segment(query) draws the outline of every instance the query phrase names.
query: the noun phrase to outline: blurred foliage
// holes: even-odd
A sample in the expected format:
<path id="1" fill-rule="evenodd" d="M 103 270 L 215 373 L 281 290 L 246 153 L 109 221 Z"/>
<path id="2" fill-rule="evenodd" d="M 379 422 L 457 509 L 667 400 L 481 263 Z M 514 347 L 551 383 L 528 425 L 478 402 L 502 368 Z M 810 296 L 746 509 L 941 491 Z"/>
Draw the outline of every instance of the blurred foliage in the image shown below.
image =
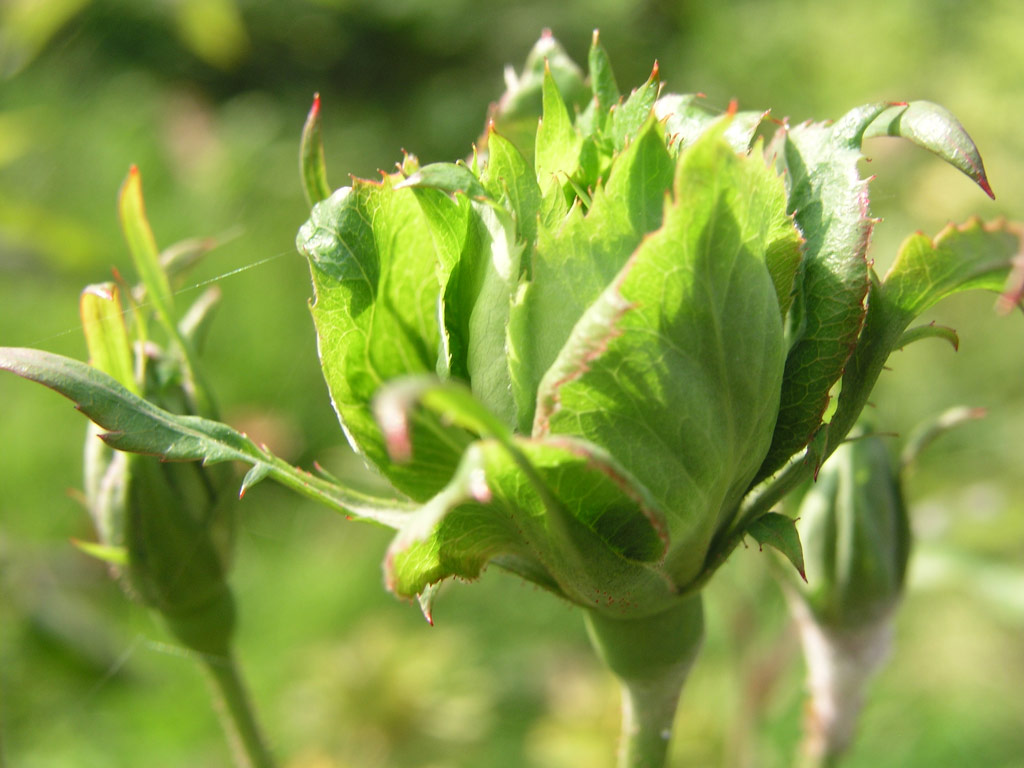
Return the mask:
<path id="1" fill-rule="evenodd" d="M 488 102 L 501 92 L 504 64 L 520 64 L 542 27 L 550 27 L 578 61 L 598 26 L 622 84 L 643 82 L 655 58 L 673 91 L 703 91 L 711 104 L 773 109 L 774 117 L 834 116 L 870 99 L 932 99 L 958 114 L 984 154 L 997 203 L 927 154 L 882 138 L 871 143 L 875 213 L 887 219 L 874 234 L 874 259 L 883 267 L 904 235 L 916 228 L 932 233 L 973 213 L 1024 219 L 1024 88 L 1024 6 L 1012 0 L 872 0 L 843 4 L 798 0 L 584 0 L 473 3 L 468 0 L 216 0 L 5 0 L 0 11 L 0 342 L 85 357 L 77 315 L 79 289 L 129 265 L 115 217 L 116 190 L 131 162 L 144 170 L 149 215 L 160 242 L 237 232 L 209 256 L 190 285 L 218 279 L 225 296 L 206 354 L 228 420 L 295 461 L 355 473 L 321 379 L 308 309 L 308 273 L 293 249 L 294 232 L 307 215 L 297 174 L 298 135 L 314 90 L 322 94 L 328 163 L 333 184 L 391 166 L 406 148 L 426 162 L 464 156 L 481 130 Z M 493 571 L 472 589 L 454 584 L 440 598 L 431 630 L 414 607 L 395 602 L 379 585 L 385 533 L 350 525 L 277 489 L 260 486 L 245 498 L 236 585 L 240 606 L 240 647 L 266 727 L 284 763 L 298 768 L 611 765 L 618 704 L 612 681 L 599 671 L 575 612 L 509 577 Z M 957 403 L 988 407 L 991 416 L 936 445 L 907 484 L 911 515 L 922 544 L 890 664 L 876 682 L 849 766 L 1019 766 L 1024 758 L 1024 658 L 1018 582 L 1024 557 L 1021 442 L 1024 425 L 1024 323 L 996 315 L 983 295 L 945 302 L 937 317 L 961 333 L 959 354 L 938 343 L 916 344 L 893 357 L 876 396 L 880 428 L 904 433 L 925 416 Z M 68 537 L 90 538 L 87 515 L 63 490 L 81 486 L 79 449 L 84 420 L 53 395 L 4 376 L 0 391 L 0 741 L 12 766 L 219 766 L 227 756 L 200 677 L 141 612 L 125 606 L 103 572 L 68 544 Z M 756 547 L 738 555 L 709 587 L 707 644 L 684 695 L 674 752 L 678 765 L 787 767 L 799 735 L 802 673 L 779 596 Z"/>

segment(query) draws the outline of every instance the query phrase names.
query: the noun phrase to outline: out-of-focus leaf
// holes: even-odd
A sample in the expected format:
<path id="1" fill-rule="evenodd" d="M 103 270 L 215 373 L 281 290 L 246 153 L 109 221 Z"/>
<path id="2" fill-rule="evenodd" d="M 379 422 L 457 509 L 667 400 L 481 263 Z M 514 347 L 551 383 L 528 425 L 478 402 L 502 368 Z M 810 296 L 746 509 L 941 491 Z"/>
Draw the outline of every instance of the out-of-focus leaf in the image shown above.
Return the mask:
<path id="1" fill-rule="evenodd" d="M 948 409 L 936 417 L 927 420 L 923 423 L 917 425 L 907 438 L 900 456 L 900 468 L 905 469 L 916 461 L 923 450 L 935 440 L 950 431 L 968 422 L 984 418 L 987 412 L 984 408 L 972 408 L 963 406 Z"/>
<path id="2" fill-rule="evenodd" d="M 605 447 L 652 493 L 669 517 L 674 551 L 665 567 L 677 582 L 683 585 L 699 573 L 712 536 L 733 504 L 738 501 L 768 449 L 774 423 L 785 355 L 777 291 L 764 260 L 788 220 L 782 181 L 760 158 L 737 155 L 721 136 L 725 124 L 703 136 L 681 156 L 674 184 L 674 199 L 667 205 L 662 227 L 647 237 L 598 300 L 586 311 L 540 385 L 533 435 L 574 434 Z M 789 221 L 789 239 L 795 243 L 797 235 Z"/>
<path id="3" fill-rule="evenodd" d="M 90 556 L 101 561 L 115 566 L 122 567 L 128 565 L 128 554 L 126 548 L 121 546 L 112 546 L 91 542 L 72 539 L 72 543 L 77 549 Z"/>
<path id="4" fill-rule="evenodd" d="M 807 580 L 805 569 L 802 546 L 795 521 L 785 515 L 776 513 L 769 513 L 760 517 L 751 523 L 746 532 L 756 540 L 761 547 L 766 545 L 774 548 L 784 555 L 795 568 L 803 580 Z"/>
<path id="5" fill-rule="evenodd" d="M 131 346 L 129 341 L 118 288 L 115 282 L 88 286 L 80 296 L 80 315 L 92 365 L 112 377 L 132 393 L 140 394 L 135 378 Z"/>
<path id="6" fill-rule="evenodd" d="M 320 110 L 321 106 L 320 96 L 317 92 L 303 127 L 300 145 L 300 173 L 306 198 L 310 207 L 330 196 L 331 190 L 327 177 L 321 126 Z"/>
<path id="7" fill-rule="evenodd" d="M 241 63 L 249 49 L 249 40 L 244 21 L 235 0 L 182 0 L 176 4 L 179 30 L 185 43 L 196 55 L 209 64 L 224 70 L 233 69 Z"/>
<path id="8" fill-rule="evenodd" d="M 599 131 L 604 131 L 610 109 L 619 103 L 620 93 L 607 53 L 600 44 L 598 31 L 594 30 L 591 47 L 588 56 L 588 65 L 593 101 L 595 128 Z"/>
<path id="9" fill-rule="evenodd" d="M 84 8 L 89 4 L 90 0 L 8 0 L 0 10 L 0 77 L 10 78 L 32 61 L 53 37 Z"/>
<path id="10" fill-rule="evenodd" d="M 902 137 L 932 152 L 960 170 L 979 185 L 988 196 L 995 198 L 985 172 L 983 161 L 972 139 L 954 115 L 941 105 L 926 101 L 913 101 L 906 104 L 892 106 L 881 114 L 869 125 L 864 134 L 864 138 L 879 136 Z"/>

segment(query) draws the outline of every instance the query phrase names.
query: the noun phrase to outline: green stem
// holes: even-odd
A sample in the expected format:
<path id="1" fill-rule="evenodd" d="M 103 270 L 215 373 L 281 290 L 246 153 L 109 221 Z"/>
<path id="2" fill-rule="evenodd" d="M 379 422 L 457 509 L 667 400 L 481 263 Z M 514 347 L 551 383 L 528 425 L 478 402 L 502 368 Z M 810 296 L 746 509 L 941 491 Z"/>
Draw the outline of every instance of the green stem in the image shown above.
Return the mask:
<path id="1" fill-rule="evenodd" d="M 663 768 L 666 764 L 669 742 L 680 695 L 703 638 L 703 611 L 700 593 L 683 598 L 675 607 L 657 615 L 638 619 L 611 618 L 596 611 L 586 612 L 588 633 L 598 654 L 621 683 L 623 697 L 623 719 L 618 768 Z"/>
<path id="2" fill-rule="evenodd" d="M 235 764 L 239 768 L 275 768 L 275 762 L 264 742 L 235 660 L 233 656 L 215 657 L 204 654 L 202 661 L 214 694 L 214 703 L 230 745 Z"/>

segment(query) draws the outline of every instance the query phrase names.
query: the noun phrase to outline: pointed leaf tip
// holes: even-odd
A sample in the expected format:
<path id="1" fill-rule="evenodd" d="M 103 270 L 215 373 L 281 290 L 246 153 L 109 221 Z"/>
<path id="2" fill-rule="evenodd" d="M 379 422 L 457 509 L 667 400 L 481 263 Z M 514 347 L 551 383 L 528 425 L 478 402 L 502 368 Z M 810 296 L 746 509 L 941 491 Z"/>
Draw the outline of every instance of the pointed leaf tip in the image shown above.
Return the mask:
<path id="1" fill-rule="evenodd" d="M 784 515 L 776 513 L 768 513 L 752 522 L 746 532 L 754 538 L 762 549 L 766 545 L 771 546 L 783 554 L 796 569 L 803 580 L 807 581 L 805 570 L 803 551 L 796 525 L 796 521 Z"/>
<path id="2" fill-rule="evenodd" d="M 312 104 L 303 127 L 300 145 L 300 172 L 306 197 L 310 207 L 330 196 L 331 190 L 327 178 L 320 120 L 320 95 L 317 91 L 314 95 Z"/>
<path id="3" fill-rule="evenodd" d="M 864 131 L 864 138 L 880 136 L 902 137 L 932 152 L 968 176 L 991 198 L 995 197 L 988 180 L 981 156 L 973 140 L 954 115 L 946 108 L 932 102 L 918 101 L 890 103 L 889 107 L 876 117 Z"/>

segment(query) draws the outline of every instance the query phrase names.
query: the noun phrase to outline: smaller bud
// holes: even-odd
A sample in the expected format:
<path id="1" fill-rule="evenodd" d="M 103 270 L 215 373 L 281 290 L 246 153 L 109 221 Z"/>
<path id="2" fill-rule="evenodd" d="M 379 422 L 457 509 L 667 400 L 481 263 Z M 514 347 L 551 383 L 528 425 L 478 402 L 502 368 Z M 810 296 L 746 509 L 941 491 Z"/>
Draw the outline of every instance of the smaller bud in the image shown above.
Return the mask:
<path id="1" fill-rule="evenodd" d="M 813 766 L 843 754 L 852 740 L 869 676 L 882 664 L 890 646 L 892 614 L 903 592 L 910 542 L 910 531 L 898 476 L 882 439 L 864 436 L 840 446 L 821 469 L 815 484 L 808 489 L 800 504 L 797 523 L 804 550 L 807 584 L 790 581 L 788 592 L 791 611 L 799 628 L 807 665 L 810 700 L 807 712 L 805 754 Z"/>

